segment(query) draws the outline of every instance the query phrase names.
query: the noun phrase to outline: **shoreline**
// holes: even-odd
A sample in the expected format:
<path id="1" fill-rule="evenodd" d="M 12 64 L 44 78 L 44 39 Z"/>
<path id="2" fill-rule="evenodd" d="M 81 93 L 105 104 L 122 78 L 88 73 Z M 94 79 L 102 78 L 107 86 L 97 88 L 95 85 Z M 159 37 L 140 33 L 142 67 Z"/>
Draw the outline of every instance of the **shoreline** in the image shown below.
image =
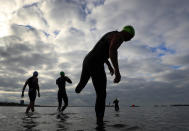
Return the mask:
<path id="1" fill-rule="evenodd" d="M 0 105 L 0 107 L 27 107 L 29 105 L 21 105 L 23 106 L 19 105 Z M 94 106 L 67 106 L 70 107 L 96 107 Z M 56 106 L 39 106 L 35 105 L 35 107 L 58 107 Z M 113 106 L 105 106 L 108 107 L 115 107 Z"/>

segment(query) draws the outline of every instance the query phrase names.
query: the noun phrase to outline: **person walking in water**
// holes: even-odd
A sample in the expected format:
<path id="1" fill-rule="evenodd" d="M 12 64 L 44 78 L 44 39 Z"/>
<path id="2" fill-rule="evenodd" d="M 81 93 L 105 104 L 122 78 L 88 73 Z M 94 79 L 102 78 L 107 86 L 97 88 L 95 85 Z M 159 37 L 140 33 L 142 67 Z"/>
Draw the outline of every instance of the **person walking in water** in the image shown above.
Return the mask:
<path id="1" fill-rule="evenodd" d="M 56 80 L 56 84 L 57 84 L 59 89 L 58 92 L 58 111 L 62 111 L 63 112 L 68 105 L 68 99 L 65 87 L 66 86 L 66 82 L 71 83 L 73 82 L 66 76 L 65 75 L 65 74 L 62 70 L 60 73 L 60 77 Z M 62 104 L 62 98 L 64 101 L 64 105 L 61 109 Z"/>
<path id="2" fill-rule="evenodd" d="M 113 31 L 106 34 L 99 40 L 92 50 L 88 53 L 84 59 L 83 64 L 80 81 L 75 89 L 76 94 L 81 92 L 81 91 L 86 85 L 91 76 L 92 80 L 96 93 L 96 100 L 95 109 L 97 121 L 98 126 L 99 125 L 103 125 L 103 120 L 105 109 L 106 90 L 106 86 L 107 80 L 104 68 L 104 63 L 106 63 L 110 71 L 110 73 L 112 76 L 115 72 L 115 76 L 114 83 L 118 83 L 121 79 L 118 62 L 118 53 L 117 51 L 121 44 L 125 41 L 129 41 L 133 38 L 135 34 L 135 29 L 131 26 L 129 25 L 124 27 L 122 31 L 118 32 L 119 31 Z M 113 68 L 108 60 L 108 58 L 110 58 Z"/>
<path id="3" fill-rule="evenodd" d="M 119 104 L 118 106 L 119 100 L 116 98 L 113 102 L 115 105 L 115 111 L 119 111 Z"/>
<path id="4" fill-rule="evenodd" d="M 36 96 L 37 91 L 38 93 L 38 97 L 40 97 L 40 94 L 38 82 L 38 77 L 37 79 L 38 75 L 38 73 L 36 70 L 34 73 L 33 71 L 33 76 L 26 80 L 28 81 L 25 82 L 25 86 L 24 84 L 21 97 L 24 97 L 24 92 L 27 85 L 29 86 L 28 94 L 30 101 L 29 105 L 27 106 L 26 113 L 28 113 L 31 108 L 32 113 L 33 111 L 34 113 L 34 108 Z"/>

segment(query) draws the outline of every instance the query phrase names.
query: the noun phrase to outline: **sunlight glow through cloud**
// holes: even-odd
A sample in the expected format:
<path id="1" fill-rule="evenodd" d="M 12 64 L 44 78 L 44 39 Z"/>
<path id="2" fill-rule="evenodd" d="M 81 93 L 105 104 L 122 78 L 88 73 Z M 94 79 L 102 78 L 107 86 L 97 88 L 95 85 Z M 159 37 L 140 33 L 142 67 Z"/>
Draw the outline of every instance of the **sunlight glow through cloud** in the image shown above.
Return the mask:
<path id="1" fill-rule="evenodd" d="M 116 85 L 112 83 L 113 77 L 109 76 L 109 72 L 105 64 L 108 79 L 107 84 L 108 93 L 107 100 L 112 101 L 117 94 L 120 93 L 120 100 L 122 105 L 127 105 L 135 102 L 149 104 L 154 102 L 161 103 L 168 103 L 172 102 L 179 103 L 185 103 L 189 98 L 185 92 L 189 91 L 189 71 L 188 73 L 189 65 L 189 43 L 189 39 L 188 35 L 189 31 L 188 16 L 189 11 L 188 6 L 189 2 L 186 0 L 181 1 L 179 0 L 141 0 L 89 0 L 29 0 L 8 0 L 0 2 L 0 89 L 0 99 L 14 102 L 13 98 L 21 99 L 19 93 L 24 84 L 25 80 L 32 75 L 33 71 L 37 70 L 39 73 L 39 83 L 45 98 L 38 99 L 38 103 L 52 104 L 56 103 L 56 93 L 57 89 L 55 81 L 59 76 L 59 73 L 62 69 L 72 80 L 74 84 L 68 86 L 67 90 L 70 98 L 70 104 L 80 103 L 84 105 L 91 105 L 90 98 L 94 101 L 95 97 L 95 93 L 91 81 L 87 84 L 81 97 L 77 100 L 78 96 L 74 92 L 75 87 L 79 80 L 82 66 L 82 61 L 85 56 L 93 47 L 98 40 L 106 33 L 110 31 L 116 30 L 120 31 L 125 25 L 130 24 L 134 26 L 136 31 L 136 35 L 133 40 L 122 44 L 119 50 L 119 64 L 122 77 L 122 82 Z M 179 95 L 174 92 L 179 91 L 181 92 L 179 97 L 183 98 L 183 101 L 174 97 Z M 6 94 L 17 95 L 13 97 L 7 97 Z M 135 94 L 141 94 L 137 98 Z M 147 96 L 149 101 L 145 101 Z M 170 96 L 167 99 L 166 95 Z"/>

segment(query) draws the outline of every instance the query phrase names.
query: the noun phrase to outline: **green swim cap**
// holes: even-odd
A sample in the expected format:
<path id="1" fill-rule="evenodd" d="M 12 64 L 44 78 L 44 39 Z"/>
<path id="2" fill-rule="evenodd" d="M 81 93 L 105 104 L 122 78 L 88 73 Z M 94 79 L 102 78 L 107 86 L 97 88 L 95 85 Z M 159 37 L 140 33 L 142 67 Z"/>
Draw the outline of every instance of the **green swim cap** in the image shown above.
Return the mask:
<path id="1" fill-rule="evenodd" d="M 60 73 L 61 76 L 64 76 L 65 74 L 62 70 Z"/>
<path id="2" fill-rule="evenodd" d="M 122 31 L 125 31 L 129 33 L 134 37 L 135 35 L 135 31 L 133 27 L 134 26 L 128 25 L 124 27 Z"/>

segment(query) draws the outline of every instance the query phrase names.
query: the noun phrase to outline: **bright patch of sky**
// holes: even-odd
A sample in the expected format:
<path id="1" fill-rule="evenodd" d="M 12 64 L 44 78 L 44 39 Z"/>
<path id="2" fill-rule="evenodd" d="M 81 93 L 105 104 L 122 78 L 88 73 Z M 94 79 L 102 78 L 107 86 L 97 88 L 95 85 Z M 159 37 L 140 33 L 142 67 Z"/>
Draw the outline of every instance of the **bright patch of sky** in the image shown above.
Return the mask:
<path id="1" fill-rule="evenodd" d="M 107 102 L 112 102 L 119 93 L 120 105 L 139 104 L 158 104 L 187 103 L 189 98 L 187 94 L 189 83 L 189 43 L 189 25 L 188 21 L 189 7 L 188 9 L 189 1 L 187 0 L 155 0 L 84 0 L 8 0 L 0 2 L 0 73 L 0 99 L 6 101 L 14 101 L 18 102 L 20 99 L 20 92 L 27 78 L 31 76 L 33 71 L 37 70 L 39 73 L 39 83 L 42 91 L 40 99 L 37 99 L 37 104 L 55 105 L 57 88 L 55 81 L 59 76 L 59 72 L 63 70 L 72 80 L 73 84 L 67 84 L 67 90 L 70 102 L 70 105 L 82 104 L 83 105 L 90 105 L 95 103 L 95 93 L 91 80 L 80 95 L 75 94 L 74 90 L 80 78 L 83 58 L 93 47 L 102 36 L 107 32 L 116 30 L 120 31 L 125 25 L 133 25 L 137 34 L 130 42 L 124 42 L 118 51 L 119 59 L 119 64 L 122 77 L 122 81 L 118 84 L 113 83 L 114 77 L 111 77 L 105 64 L 105 68 L 107 73 Z M 9 97 L 10 93 L 14 97 Z M 178 90 L 181 93 L 177 94 Z M 26 102 L 29 99 L 25 98 Z"/>

